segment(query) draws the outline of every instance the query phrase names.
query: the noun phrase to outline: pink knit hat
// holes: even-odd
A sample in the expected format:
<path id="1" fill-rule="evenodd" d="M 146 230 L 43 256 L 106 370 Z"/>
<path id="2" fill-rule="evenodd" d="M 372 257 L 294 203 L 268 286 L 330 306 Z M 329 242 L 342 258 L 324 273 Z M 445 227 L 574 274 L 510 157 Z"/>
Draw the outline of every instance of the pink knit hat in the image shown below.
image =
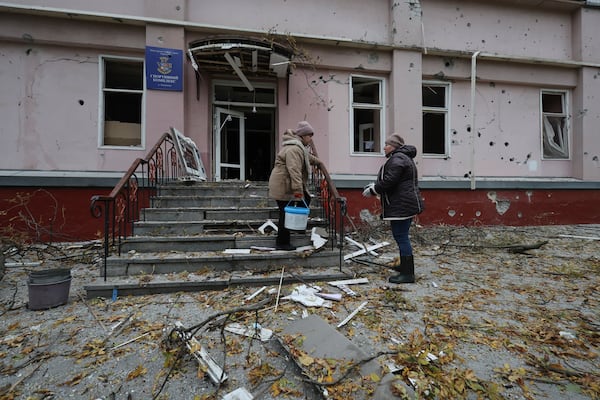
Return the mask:
<path id="1" fill-rule="evenodd" d="M 313 135 L 314 131 L 311 125 L 306 121 L 300 121 L 294 133 L 298 136 Z"/>

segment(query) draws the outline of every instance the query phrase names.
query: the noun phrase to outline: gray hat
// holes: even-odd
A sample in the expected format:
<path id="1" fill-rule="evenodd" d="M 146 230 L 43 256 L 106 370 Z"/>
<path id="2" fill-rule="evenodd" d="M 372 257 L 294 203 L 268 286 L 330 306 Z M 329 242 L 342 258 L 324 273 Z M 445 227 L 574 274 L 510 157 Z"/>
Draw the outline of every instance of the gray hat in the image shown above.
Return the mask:
<path id="1" fill-rule="evenodd" d="M 385 144 L 393 146 L 397 148 L 401 147 L 405 144 L 404 140 L 400 135 L 396 133 L 392 133 L 385 141 Z"/>
<path id="2" fill-rule="evenodd" d="M 300 121 L 294 133 L 298 136 L 313 135 L 314 131 L 311 125 L 306 121 Z"/>

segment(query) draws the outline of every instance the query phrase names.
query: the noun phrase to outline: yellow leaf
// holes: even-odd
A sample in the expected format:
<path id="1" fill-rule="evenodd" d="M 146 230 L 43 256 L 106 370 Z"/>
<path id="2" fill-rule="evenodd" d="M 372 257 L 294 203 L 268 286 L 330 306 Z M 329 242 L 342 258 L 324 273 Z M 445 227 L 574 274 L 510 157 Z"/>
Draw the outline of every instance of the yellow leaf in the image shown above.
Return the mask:
<path id="1" fill-rule="evenodd" d="M 315 360 L 311 357 L 305 354 L 303 354 L 298 357 L 298 360 L 302 365 L 307 366 L 311 365 L 314 361 Z"/>
<path id="2" fill-rule="evenodd" d="M 190 346 L 190 353 L 194 353 L 201 350 L 202 347 L 199 342 L 193 342 Z"/>
<path id="3" fill-rule="evenodd" d="M 370 375 L 370 379 L 374 382 L 378 382 L 380 381 L 380 377 L 375 373 L 373 373 Z"/>
<path id="4" fill-rule="evenodd" d="M 71 379 L 67 381 L 62 383 L 62 385 L 74 386 L 80 383 L 86 376 L 86 374 L 85 373 L 81 373 L 75 376 Z"/>
<path id="5" fill-rule="evenodd" d="M 139 365 L 132 371 L 127 375 L 126 380 L 129 381 L 134 379 L 140 376 L 145 374 L 147 371 L 147 370 L 143 365 Z"/>
<path id="6" fill-rule="evenodd" d="M 68 323 L 73 322 L 76 318 L 77 317 L 73 315 L 56 321 L 53 325 L 55 327 L 56 327 L 64 323 Z"/>

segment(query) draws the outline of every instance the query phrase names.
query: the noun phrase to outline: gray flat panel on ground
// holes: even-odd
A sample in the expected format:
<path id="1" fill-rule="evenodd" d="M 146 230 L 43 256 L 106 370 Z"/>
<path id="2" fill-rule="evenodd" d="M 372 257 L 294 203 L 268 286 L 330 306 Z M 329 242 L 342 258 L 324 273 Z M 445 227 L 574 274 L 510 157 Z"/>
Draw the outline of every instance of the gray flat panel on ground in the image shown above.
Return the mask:
<path id="1" fill-rule="evenodd" d="M 357 345 L 353 343 L 326 321 L 315 315 L 310 315 L 306 318 L 295 321 L 286 327 L 283 333 L 289 335 L 300 335 L 304 337 L 302 344 L 302 350 L 312 357 L 317 358 L 324 358 L 337 359 L 355 363 L 368 358 L 369 354 L 365 353 Z M 381 369 L 375 359 L 361 365 L 361 374 L 364 376 L 374 373 L 381 374 Z"/>

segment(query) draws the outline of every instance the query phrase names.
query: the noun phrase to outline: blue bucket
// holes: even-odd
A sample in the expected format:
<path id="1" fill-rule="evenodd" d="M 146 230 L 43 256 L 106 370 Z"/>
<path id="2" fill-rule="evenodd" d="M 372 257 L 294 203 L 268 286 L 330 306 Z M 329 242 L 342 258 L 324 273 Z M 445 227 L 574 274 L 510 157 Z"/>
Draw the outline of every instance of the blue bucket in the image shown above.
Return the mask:
<path id="1" fill-rule="evenodd" d="M 285 228 L 292 230 L 305 230 L 307 226 L 308 218 L 310 211 L 309 207 L 305 207 L 291 206 L 289 205 L 284 208 L 285 216 L 285 222 L 284 224 Z"/>

